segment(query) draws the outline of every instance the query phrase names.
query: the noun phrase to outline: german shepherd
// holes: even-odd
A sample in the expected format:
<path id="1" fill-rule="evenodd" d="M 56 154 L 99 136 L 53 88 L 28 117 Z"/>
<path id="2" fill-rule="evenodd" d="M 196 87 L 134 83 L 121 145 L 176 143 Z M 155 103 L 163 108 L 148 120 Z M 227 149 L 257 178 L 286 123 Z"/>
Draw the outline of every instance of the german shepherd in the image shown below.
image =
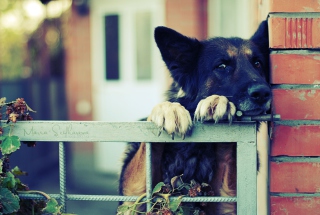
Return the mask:
<path id="1" fill-rule="evenodd" d="M 161 103 L 154 107 L 148 119 L 172 136 L 176 135 L 185 137 L 192 128 L 193 121 L 226 120 L 230 122 L 235 118 L 236 111 L 241 111 L 243 115 L 251 116 L 265 113 L 270 108 L 271 98 L 271 90 L 268 83 L 269 59 L 268 29 L 267 21 L 263 21 L 254 35 L 248 40 L 234 37 L 230 38 L 218 37 L 202 41 L 187 37 L 167 27 L 157 27 L 154 34 L 156 42 L 163 59 L 173 78 L 173 82 L 167 94 L 167 101 Z M 183 181 L 188 182 L 192 180 L 202 183 L 206 183 L 211 186 L 216 196 L 223 196 L 232 197 L 236 195 L 236 151 L 235 144 L 182 143 L 173 144 L 163 143 L 152 143 L 152 179 L 153 185 L 159 182 L 169 183 L 173 177 L 181 175 Z M 120 178 L 120 194 L 128 196 L 139 196 L 146 192 L 145 181 L 145 143 L 129 143 L 126 149 L 124 163 Z M 236 214 L 236 203 L 210 203 L 202 209 L 207 214 Z"/>

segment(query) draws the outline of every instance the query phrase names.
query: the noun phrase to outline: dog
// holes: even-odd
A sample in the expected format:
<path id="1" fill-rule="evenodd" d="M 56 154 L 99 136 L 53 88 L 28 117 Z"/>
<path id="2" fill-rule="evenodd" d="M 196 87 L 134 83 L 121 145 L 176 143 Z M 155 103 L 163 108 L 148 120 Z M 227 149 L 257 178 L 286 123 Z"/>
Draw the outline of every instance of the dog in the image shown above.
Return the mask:
<path id="1" fill-rule="evenodd" d="M 272 95 L 269 83 L 268 85 L 269 57 L 268 28 L 267 21 L 263 21 L 252 37 L 247 40 L 235 37 L 231 38 L 217 37 L 202 41 L 182 35 L 174 30 L 166 27 L 157 27 L 154 34 L 156 43 L 161 53 L 162 58 L 171 74 L 173 81 L 171 86 L 167 93 L 167 101 L 156 105 L 147 119 L 157 125 L 160 130 L 165 130 L 169 135 L 182 137 L 182 142 L 173 144 L 165 143 L 152 143 L 152 180 L 153 186 L 159 182 L 169 183 L 173 177 L 180 175 L 185 182 L 193 180 L 202 183 L 208 183 L 212 188 L 215 196 L 236 197 L 236 149 L 234 144 L 182 143 L 185 136 L 189 134 L 192 129 L 193 121 L 217 121 L 225 120 L 231 123 L 235 116 L 236 111 L 240 111 L 244 115 L 252 116 L 266 113 L 270 109 Z M 121 195 L 132 196 L 139 196 L 146 192 L 145 181 L 145 158 L 145 143 L 129 143 L 125 152 L 125 158 L 120 177 L 119 191 Z M 236 203 L 209 203 L 201 209 L 207 214 L 236 214 Z M 133 204 L 127 202 L 123 204 Z"/>

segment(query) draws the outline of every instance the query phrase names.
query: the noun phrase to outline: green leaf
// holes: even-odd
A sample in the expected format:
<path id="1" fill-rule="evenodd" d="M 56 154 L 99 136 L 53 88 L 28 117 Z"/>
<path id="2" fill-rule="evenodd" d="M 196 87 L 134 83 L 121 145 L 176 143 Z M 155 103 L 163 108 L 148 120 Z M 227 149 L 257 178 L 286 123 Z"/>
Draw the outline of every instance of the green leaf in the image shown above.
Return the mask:
<path id="1" fill-rule="evenodd" d="M 2 183 L 3 186 L 11 189 L 15 187 L 16 183 L 15 177 L 11 172 L 7 172 L 6 175 L 3 180 Z"/>
<path id="2" fill-rule="evenodd" d="M 6 97 L 2 97 L 1 99 L 0 97 L 0 108 L 5 105 L 6 99 Z"/>
<path id="3" fill-rule="evenodd" d="M 44 207 L 43 212 L 47 213 L 51 213 L 55 214 L 60 213 L 61 206 L 59 206 L 58 202 L 53 198 L 51 198 L 47 203 L 45 209 Z"/>
<path id="4" fill-rule="evenodd" d="M 1 145 L 2 151 L 2 153 L 3 155 L 10 154 L 13 152 L 14 152 L 19 149 L 21 144 L 20 143 L 19 137 L 17 136 L 5 136 L 4 140 L 3 140 Z"/>
<path id="5" fill-rule="evenodd" d="M 189 215 L 192 211 L 192 209 L 188 206 L 182 206 L 181 208 L 180 206 L 179 212 L 183 214 L 184 215 Z"/>
<path id="6" fill-rule="evenodd" d="M 165 186 L 164 182 L 159 182 L 154 188 L 152 192 L 152 194 L 154 194 L 160 192 L 160 191 L 163 185 L 164 186 Z"/>
<path id="7" fill-rule="evenodd" d="M 0 159 L 0 174 L 4 173 L 2 172 L 3 164 L 3 160 Z M 0 215 L 1 215 L 1 214 L 0 213 Z"/>
<path id="8" fill-rule="evenodd" d="M 180 210 L 176 211 L 176 213 L 174 214 L 179 215 L 184 215 L 185 214 L 183 208 L 181 207 L 177 208 Z M 188 213 L 187 215 L 189 215 Z"/>
<path id="9" fill-rule="evenodd" d="M 0 188 L 0 201 L 2 205 L 3 209 L 2 213 L 7 214 L 13 213 L 18 211 L 20 207 L 19 202 L 19 197 L 11 192 L 9 189 L 5 188 Z"/>
<path id="10" fill-rule="evenodd" d="M 182 181 L 181 178 L 183 175 L 184 174 L 177 176 L 176 176 L 171 179 L 171 185 L 174 190 L 175 188 L 180 187 L 178 186 L 184 182 Z"/>
<path id="11" fill-rule="evenodd" d="M 126 205 L 122 205 L 118 207 L 117 210 L 117 214 L 123 214 L 128 211 L 130 210 L 130 206 Z"/>
<path id="12" fill-rule="evenodd" d="M 170 201 L 169 205 L 169 209 L 173 212 L 176 212 L 182 200 L 182 197 L 181 196 L 177 198 L 177 199 Z"/>
<path id="13" fill-rule="evenodd" d="M 21 171 L 19 167 L 17 166 L 15 167 L 10 171 L 16 176 L 27 175 L 27 172 Z"/>

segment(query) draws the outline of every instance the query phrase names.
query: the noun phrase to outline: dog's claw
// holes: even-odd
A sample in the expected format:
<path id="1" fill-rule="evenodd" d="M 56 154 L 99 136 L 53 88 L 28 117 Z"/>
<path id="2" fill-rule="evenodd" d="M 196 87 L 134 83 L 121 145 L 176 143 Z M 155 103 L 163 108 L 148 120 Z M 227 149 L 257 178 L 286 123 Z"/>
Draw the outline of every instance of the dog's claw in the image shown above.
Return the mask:
<path id="1" fill-rule="evenodd" d="M 232 123 L 232 119 L 235 114 L 236 110 L 236 108 L 234 104 L 228 100 L 225 96 L 212 95 L 202 100 L 198 103 L 195 113 L 195 120 L 203 122 L 208 120 L 212 120 L 216 123 L 217 123 L 222 119 L 228 119 L 229 122 Z"/>
<path id="2" fill-rule="evenodd" d="M 192 130 L 192 122 L 191 117 L 189 111 L 185 109 L 182 105 L 176 102 L 171 102 L 167 101 L 159 104 L 154 107 L 152 111 L 147 120 L 150 121 L 154 122 L 159 129 L 158 136 L 162 135 L 162 131 L 164 131 L 171 135 L 172 139 L 174 139 L 174 135 L 183 136 L 181 135 L 186 135 L 188 131 Z"/>
<path id="3" fill-rule="evenodd" d="M 161 135 L 163 128 L 160 128 L 158 132 L 158 137 Z"/>

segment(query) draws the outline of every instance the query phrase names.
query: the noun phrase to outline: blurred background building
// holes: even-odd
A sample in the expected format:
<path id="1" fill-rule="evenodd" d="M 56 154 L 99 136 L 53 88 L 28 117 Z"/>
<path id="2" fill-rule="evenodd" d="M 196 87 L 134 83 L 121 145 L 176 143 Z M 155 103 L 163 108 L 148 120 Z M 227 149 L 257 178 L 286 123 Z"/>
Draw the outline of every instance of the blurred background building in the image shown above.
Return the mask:
<path id="1" fill-rule="evenodd" d="M 156 26 L 163 25 L 174 29 L 188 36 L 200 39 L 216 36 L 236 36 L 248 38 L 254 33 L 260 21 L 267 17 L 267 0 L 0 0 L 0 97 L 7 97 L 7 102 L 22 97 L 37 113 L 32 115 L 35 120 L 85 120 L 108 121 L 134 121 L 147 116 L 150 112 L 153 106 L 164 99 L 164 93 L 170 83 L 170 78 L 153 39 L 153 31 Z M 121 155 L 126 143 L 71 143 L 68 148 L 68 182 L 73 193 L 102 194 L 117 194 L 117 176 L 121 166 Z M 33 189 L 41 189 L 48 192 L 58 192 L 58 145 L 54 143 L 38 143 L 35 148 L 23 147 L 11 158 L 13 164 L 30 173 L 28 177 L 22 179 Z M 79 214 L 111 214 L 116 208 L 117 203 L 112 204 L 86 203 L 86 210 L 73 203 L 67 210 Z"/>

